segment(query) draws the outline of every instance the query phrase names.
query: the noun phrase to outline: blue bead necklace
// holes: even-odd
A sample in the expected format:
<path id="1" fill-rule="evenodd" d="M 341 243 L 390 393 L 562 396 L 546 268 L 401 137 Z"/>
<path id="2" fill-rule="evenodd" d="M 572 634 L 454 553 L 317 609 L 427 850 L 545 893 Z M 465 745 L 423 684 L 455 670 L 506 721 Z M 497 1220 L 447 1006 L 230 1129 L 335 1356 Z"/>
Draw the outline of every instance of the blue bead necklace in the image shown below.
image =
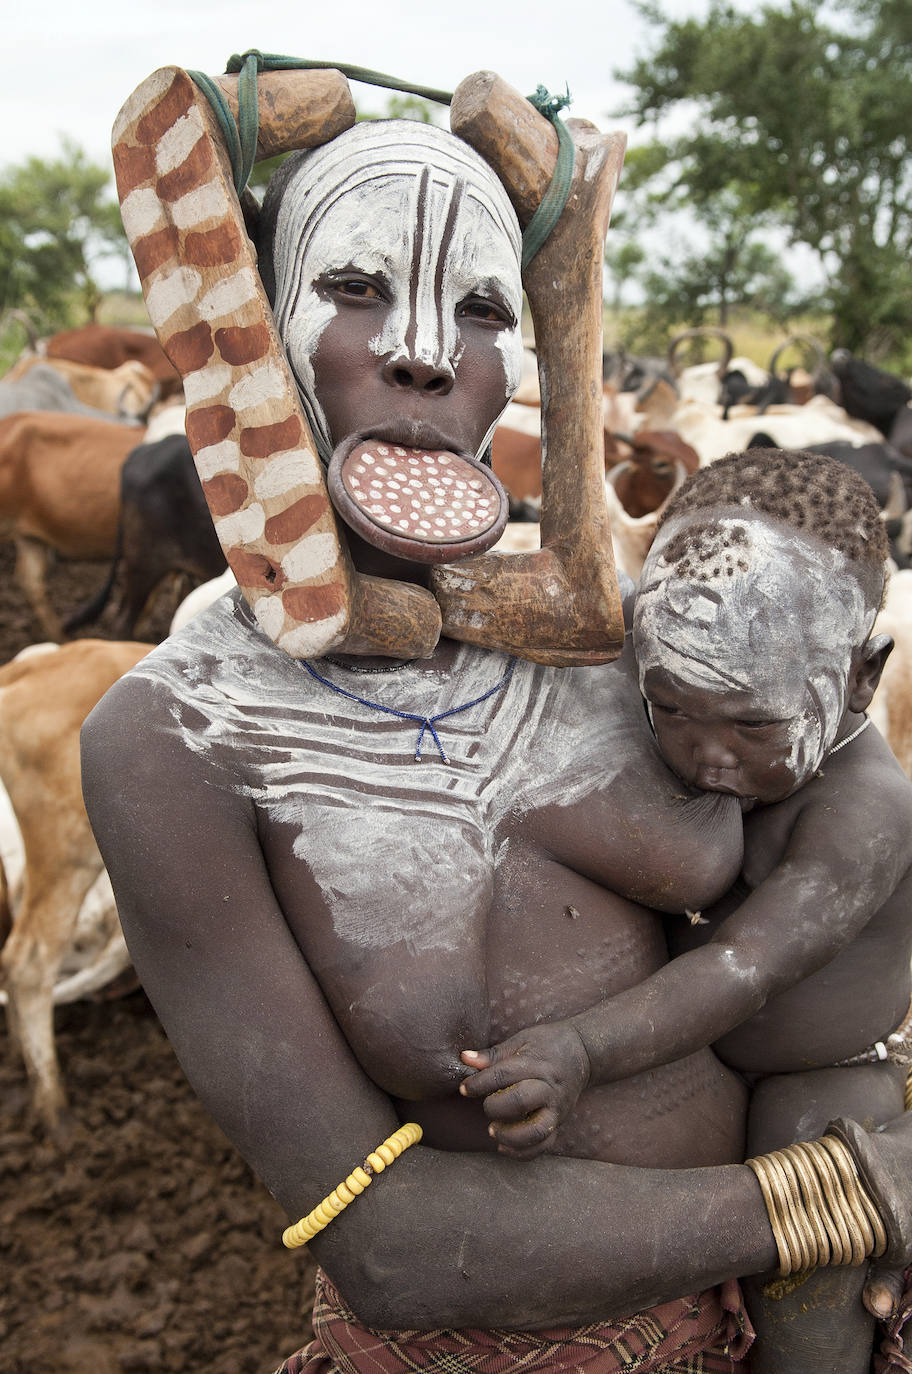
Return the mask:
<path id="1" fill-rule="evenodd" d="M 504 675 L 497 684 L 481 695 L 463 704 L 429 716 L 388 707 L 359 695 L 337 685 L 318 672 L 308 660 L 297 660 L 311 677 L 338 694 L 373 710 L 414 722 L 420 727 L 414 756 L 417 762 L 422 760 L 422 745 L 426 732 L 430 732 L 441 759 L 445 764 L 450 762 L 434 726 L 442 720 L 465 711 L 483 702 L 504 688 L 512 676 L 517 660 L 512 657 Z"/>

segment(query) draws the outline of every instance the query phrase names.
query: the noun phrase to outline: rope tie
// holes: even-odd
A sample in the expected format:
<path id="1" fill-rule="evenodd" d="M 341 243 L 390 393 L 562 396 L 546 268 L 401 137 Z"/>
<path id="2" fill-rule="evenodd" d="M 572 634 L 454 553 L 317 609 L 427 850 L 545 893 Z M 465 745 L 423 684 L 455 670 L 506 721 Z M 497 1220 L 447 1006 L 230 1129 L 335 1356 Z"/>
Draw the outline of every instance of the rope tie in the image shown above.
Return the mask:
<path id="1" fill-rule="evenodd" d="M 539 206 L 523 232 L 521 267 L 524 272 L 548 237 L 563 211 L 569 196 L 575 162 L 575 148 L 568 129 L 559 116 L 559 111 L 569 105 L 571 97 L 567 88 L 564 95 L 552 95 L 540 84 L 535 93 L 528 98 L 532 105 L 553 124 L 558 138 L 558 156 L 551 182 Z"/>
<path id="2" fill-rule="evenodd" d="M 210 102 L 223 135 L 231 163 L 234 186 L 239 197 L 247 186 L 256 157 L 259 126 L 257 76 L 261 72 L 288 70 L 337 70 L 349 79 L 417 96 L 448 106 L 453 98 L 451 92 L 409 83 L 395 77 L 359 66 L 266 53 L 251 49 L 228 58 L 226 74 L 238 74 L 238 121 L 234 118 L 224 93 L 212 78 L 200 71 L 188 70 L 188 75 Z M 558 138 L 558 156 L 551 182 L 538 208 L 524 231 L 521 264 L 523 272 L 547 238 L 560 217 L 568 199 L 575 161 L 575 149 L 569 132 L 558 113 L 570 103 L 569 89 L 562 95 L 551 95 L 541 84 L 528 101 L 555 126 Z"/>

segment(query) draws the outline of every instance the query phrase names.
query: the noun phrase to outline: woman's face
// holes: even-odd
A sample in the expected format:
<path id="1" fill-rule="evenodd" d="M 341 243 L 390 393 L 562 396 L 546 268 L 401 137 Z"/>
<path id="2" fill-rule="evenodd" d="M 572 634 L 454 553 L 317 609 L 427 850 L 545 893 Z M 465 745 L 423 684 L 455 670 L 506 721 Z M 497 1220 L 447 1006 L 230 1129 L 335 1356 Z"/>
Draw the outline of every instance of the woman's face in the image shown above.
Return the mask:
<path id="1" fill-rule="evenodd" d="M 307 405 L 324 458 L 351 436 L 372 436 L 411 448 L 440 449 L 470 457 L 482 450 L 495 423 L 519 381 L 522 356 L 520 321 L 522 296 L 515 234 L 505 231 L 499 206 L 488 203 L 476 180 L 431 162 L 358 175 L 353 185 L 298 216 L 300 231 L 292 263 L 277 280 L 276 316 L 290 362 Z"/>

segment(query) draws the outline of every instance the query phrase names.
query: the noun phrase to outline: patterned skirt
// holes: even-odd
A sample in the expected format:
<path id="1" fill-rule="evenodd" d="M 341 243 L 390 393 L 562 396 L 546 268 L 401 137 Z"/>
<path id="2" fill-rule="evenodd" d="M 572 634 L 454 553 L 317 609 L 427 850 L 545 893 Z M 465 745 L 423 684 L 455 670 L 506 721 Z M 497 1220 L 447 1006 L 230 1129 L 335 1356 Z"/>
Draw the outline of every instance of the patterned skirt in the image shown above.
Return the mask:
<path id="1" fill-rule="evenodd" d="M 611 1323 L 525 1332 L 497 1329 L 373 1330 L 360 1323 L 324 1272 L 318 1270 L 313 1318 L 314 1341 L 288 1359 L 275 1374 L 403 1374 L 407 1371 L 423 1371 L 427 1374 L 504 1374 L 508 1371 L 523 1371 L 527 1374 L 735 1374 L 748 1368 L 743 1358 L 755 1338 L 737 1283 L 732 1281 L 698 1295 L 675 1300 Z"/>

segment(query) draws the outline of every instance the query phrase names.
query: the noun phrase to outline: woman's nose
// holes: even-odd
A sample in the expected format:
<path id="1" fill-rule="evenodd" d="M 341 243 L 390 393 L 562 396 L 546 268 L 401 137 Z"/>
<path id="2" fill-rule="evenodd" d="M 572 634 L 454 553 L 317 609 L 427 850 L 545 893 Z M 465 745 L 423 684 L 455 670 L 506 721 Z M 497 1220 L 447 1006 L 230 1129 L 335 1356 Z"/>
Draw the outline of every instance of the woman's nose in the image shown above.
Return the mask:
<path id="1" fill-rule="evenodd" d="M 439 362 L 430 362 L 423 358 L 403 356 L 401 353 L 384 360 L 381 370 L 385 381 L 394 388 L 419 391 L 433 395 L 445 395 L 452 389 L 455 378 L 454 370 L 448 361 Z"/>

